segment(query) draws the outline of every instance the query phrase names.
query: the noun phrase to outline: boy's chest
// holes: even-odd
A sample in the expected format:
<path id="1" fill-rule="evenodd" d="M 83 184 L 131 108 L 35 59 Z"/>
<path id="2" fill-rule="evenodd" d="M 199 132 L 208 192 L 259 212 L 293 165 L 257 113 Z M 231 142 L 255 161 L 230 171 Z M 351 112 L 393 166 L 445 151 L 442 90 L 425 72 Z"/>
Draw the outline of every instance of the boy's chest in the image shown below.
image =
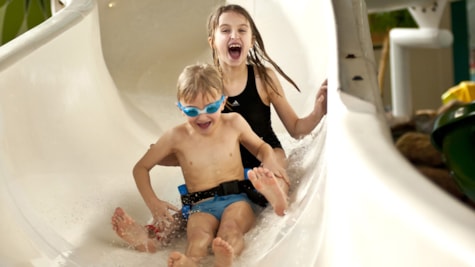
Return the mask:
<path id="1" fill-rule="evenodd" d="M 211 164 L 224 164 L 229 161 L 235 160 L 240 155 L 239 146 L 239 142 L 236 136 L 221 136 L 214 138 L 207 138 L 183 140 L 180 150 L 182 158 L 186 163 L 196 165 L 195 167 Z"/>

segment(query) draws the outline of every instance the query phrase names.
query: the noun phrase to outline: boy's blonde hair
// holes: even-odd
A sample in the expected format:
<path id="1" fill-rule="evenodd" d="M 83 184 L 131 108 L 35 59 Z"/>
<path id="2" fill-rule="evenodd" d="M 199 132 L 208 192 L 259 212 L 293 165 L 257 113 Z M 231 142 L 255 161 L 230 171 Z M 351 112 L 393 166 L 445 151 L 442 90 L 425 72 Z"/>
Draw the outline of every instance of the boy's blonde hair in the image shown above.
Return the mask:
<path id="1" fill-rule="evenodd" d="M 204 64 L 198 63 L 199 64 L 190 65 L 186 67 L 179 76 L 177 84 L 177 90 L 178 88 L 177 97 L 178 101 L 183 100 L 186 102 L 192 101 L 201 93 L 202 97 L 207 98 L 209 97 L 212 98 L 218 95 L 219 96 L 223 95 L 223 89 L 224 87 L 220 72 L 212 65 L 208 64 Z"/>

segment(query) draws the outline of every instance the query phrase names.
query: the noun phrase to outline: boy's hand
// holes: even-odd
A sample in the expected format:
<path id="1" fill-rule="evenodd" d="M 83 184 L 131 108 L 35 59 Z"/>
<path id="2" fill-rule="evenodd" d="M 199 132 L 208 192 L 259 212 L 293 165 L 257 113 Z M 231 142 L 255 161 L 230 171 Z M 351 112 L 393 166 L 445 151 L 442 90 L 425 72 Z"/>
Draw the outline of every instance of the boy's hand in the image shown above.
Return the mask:
<path id="1" fill-rule="evenodd" d="M 153 224 L 159 227 L 159 229 L 166 229 L 170 224 L 174 222 L 174 218 L 172 212 L 171 214 L 170 210 L 177 212 L 181 210 L 180 209 L 173 205 L 165 201 L 159 200 L 157 200 L 150 204 L 150 209 L 152 213 L 153 217 Z"/>
<path id="2" fill-rule="evenodd" d="M 275 172 L 273 172 L 275 177 L 279 179 L 281 179 L 286 183 L 289 188 L 291 187 L 290 181 L 288 176 L 285 170 L 286 169 L 282 169 L 282 170 Z"/>
<path id="3" fill-rule="evenodd" d="M 261 165 L 261 167 L 263 167 L 269 170 L 273 173 L 276 178 L 283 179 L 286 184 L 290 187 L 290 181 L 286 171 L 283 167 L 275 162 L 263 162 Z"/>

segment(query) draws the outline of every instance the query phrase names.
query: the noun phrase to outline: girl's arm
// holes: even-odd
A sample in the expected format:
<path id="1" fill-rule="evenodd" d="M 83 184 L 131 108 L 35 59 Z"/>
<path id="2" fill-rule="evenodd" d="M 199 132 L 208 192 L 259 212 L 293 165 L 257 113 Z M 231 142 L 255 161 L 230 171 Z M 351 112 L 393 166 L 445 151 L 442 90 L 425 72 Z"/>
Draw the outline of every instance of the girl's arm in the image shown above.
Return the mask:
<path id="1" fill-rule="evenodd" d="M 303 118 L 299 118 L 290 104 L 287 99 L 280 83 L 274 71 L 268 68 L 268 73 L 277 88 L 278 94 L 271 90 L 266 90 L 271 103 L 274 107 L 278 115 L 286 129 L 293 138 L 300 138 L 310 133 L 315 128 L 327 111 L 326 105 L 327 99 L 327 85 L 326 81 L 322 84 L 316 97 L 314 108 L 310 114 Z"/>

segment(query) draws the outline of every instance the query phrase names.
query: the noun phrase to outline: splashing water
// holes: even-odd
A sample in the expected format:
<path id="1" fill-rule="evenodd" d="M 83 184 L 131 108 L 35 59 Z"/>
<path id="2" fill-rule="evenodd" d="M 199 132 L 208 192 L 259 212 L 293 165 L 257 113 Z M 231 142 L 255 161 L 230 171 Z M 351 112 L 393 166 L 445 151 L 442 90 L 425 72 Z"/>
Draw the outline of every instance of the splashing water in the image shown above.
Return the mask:
<path id="1" fill-rule="evenodd" d="M 324 153 L 324 143 L 326 129 L 324 121 L 315 130 L 311 135 L 297 141 L 288 136 L 280 136 L 282 143 L 288 154 L 289 162 L 288 173 L 291 180 L 292 188 L 290 195 L 290 205 L 284 217 L 277 216 L 270 207 L 259 210 L 255 226 L 245 236 L 245 242 L 246 246 L 242 254 L 236 258 L 235 267 L 258 266 L 257 263 L 265 257 L 267 253 L 276 247 L 287 235 L 292 234 L 292 230 L 303 215 L 302 209 L 308 204 L 308 195 L 314 192 L 319 199 L 323 182 L 321 176 L 325 176 Z M 104 253 L 100 260 L 101 264 L 93 266 L 102 267 L 137 266 L 166 266 L 169 253 L 173 251 L 184 252 L 186 247 L 186 236 L 184 232 L 179 237 L 171 242 L 167 247 L 153 254 L 135 251 L 122 245 L 121 249 L 115 249 L 110 252 Z M 202 261 L 201 266 L 211 266 L 214 259 L 212 255 Z M 322 226 L 314 223 L 312 231 L 321 232 Z M 306 242 L 316 242 L 302 239 L 301 244 L 291 244 L 295 247 L 305 246 Z M 317 207 L 312 207 L 317 213 L 321 213 L 322 208 L 319 204 Z M 316 150 L 318 157 L 307 155 L 316 155 L 309 150 Z M 120 245 L 112 244 L 112 246 L 118 247 Z M 319 252 L 317 247 L 315 253 Z"/>

